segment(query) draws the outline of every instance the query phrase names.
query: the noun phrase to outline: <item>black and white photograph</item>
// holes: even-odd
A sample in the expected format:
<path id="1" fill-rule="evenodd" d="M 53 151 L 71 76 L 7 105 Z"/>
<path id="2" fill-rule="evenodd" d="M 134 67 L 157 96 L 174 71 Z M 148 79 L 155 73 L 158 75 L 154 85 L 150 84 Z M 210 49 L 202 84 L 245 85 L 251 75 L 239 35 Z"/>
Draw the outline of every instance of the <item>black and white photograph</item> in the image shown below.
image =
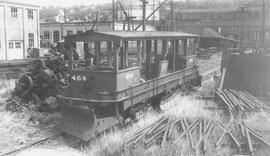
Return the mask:
<path id="1" fill-rule="evenodd" d="M 270 0 L 0 0 L 0 156 L 270 156 Z"/>

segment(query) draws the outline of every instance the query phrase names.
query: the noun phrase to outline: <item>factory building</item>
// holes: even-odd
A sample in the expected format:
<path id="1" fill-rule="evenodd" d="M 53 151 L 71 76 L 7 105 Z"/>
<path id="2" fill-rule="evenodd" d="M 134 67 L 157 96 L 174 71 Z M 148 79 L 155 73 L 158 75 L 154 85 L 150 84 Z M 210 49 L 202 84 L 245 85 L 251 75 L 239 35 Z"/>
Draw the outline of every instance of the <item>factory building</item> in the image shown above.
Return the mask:
<path id="1" fill-rule="evenodd" d="M 203 35 L 199 33 L 202 32 L 204 28 L 210 28 L 222 35 L 224 37 L 230 38 L 236 40 L 242 40 L 241 38 L 243 35 L 243 42 L 246 47 L 250 47 L 257 48 L 261 47 L 262 39 L 262 14 L 261 7 L 247 7 L 242 10 L 236 7 L 237 8 L 223 9 L 183 9 L 179 11 L 175 11 L 172 17 L 170 10 L 164 10 L 160 12 L 161 16 L 160 18 L 163 31 L 164 30 L 171 30 L 173 29 L 177 31 L 179 30 Z M 264 45 L 270 48 L 270 28 L 269 30 L 270 22 L 270 13 L 266 6 L 265 15 L 265 38 Z"/>
<path id="2" fill-rule="evenodd" d="M 22 59 L 27 57 L 27 53 L 28 49 L 33 48 L 39 48 L 40 38 L 39 32 L 40 27 L 39 22 L 39 6 L 36 5 L 20 3 L 1 0 L 0 3 L 0 60 L 5 60 Z"/>

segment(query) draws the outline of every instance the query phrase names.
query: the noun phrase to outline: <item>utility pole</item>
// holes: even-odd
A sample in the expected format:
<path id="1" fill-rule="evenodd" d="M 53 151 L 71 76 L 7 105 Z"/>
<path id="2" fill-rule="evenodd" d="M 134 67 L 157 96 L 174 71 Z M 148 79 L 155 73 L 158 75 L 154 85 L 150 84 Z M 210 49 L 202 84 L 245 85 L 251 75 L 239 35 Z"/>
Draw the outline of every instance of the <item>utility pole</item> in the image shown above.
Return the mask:
<path id="1" fill-rule="evenodd" d="M 143 22 L 142 26 L 142 30 L 145 31 L 146 27 L 145 29 L 145 25 L 146 11 L 146 4 L 147 4 L 149 3 L 145 0 L 141 0 L 141 1 L 143 4 L 143 9 L 142 22 L 143 20 L 142 24 Z"/>
<path id="2" fill-rule="evenodd" d="M 171 0 L 170 3 L 170 15 L 171 27 L 171 31 L 175 31 L 175 20 L 174 16 L 175 14 L 174 7 L 175 3 L 174 5 L 174 0 Z"/>
<path id="3" fill-rule="evenodd" d="M 159 5 L 152 13 L 148 15 L 145 19 L 146 20 L 150 19 L 151 16 L 155 14 L 155 12 L 159 10 L 168 0 L 164 0 L 163 2 L 159 4 Z M 143 24 L 143 22 L 139 24 L 135 29 L 136 30 L 142 26 Z"/>
<path id="4" fill-rule="evenodd" d="M 67 21 L 66 8 L 63 9 L 64 17 L 64 23 L 68 22 Z"/>
<path id="5" fill-rule="evenodd" d="M 264 48 L 265 34 L 265 2 L 266 1 L 262 0 L 262 21 L 261 32 L 262 30 L 261 37 L 261 48 Z"/>
<path id="6" fill-rule="evenodd" d="M 243 48 L 244 44 L 243 46 L 244 41 L 243 43 L 244 39 L 244 7 L 239 8 L 241 9 L 241 36 L 240 40 L 241 46 L 241 51 L 243 54 L 244 46 Z"/>
<path id="7" fill-rule="evenodd" d="M 115 2 L 116 1 L 112 0 L 112 29 L 114 32 L 115 28 Z"/>

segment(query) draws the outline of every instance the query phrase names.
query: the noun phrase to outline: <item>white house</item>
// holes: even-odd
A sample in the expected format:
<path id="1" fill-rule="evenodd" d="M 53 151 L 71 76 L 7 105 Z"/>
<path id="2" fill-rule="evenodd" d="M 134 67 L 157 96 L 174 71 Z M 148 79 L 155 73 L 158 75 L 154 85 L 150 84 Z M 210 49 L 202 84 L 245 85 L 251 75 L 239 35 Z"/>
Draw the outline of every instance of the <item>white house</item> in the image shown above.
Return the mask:
<path id="1" fill-rule="evenodd" d="M 36 5 L 13 2 L 5 0 L 0 0 L 0 60 L 5 60 L 22 59 L 27 56 L 27 49 L 31 47 L 39 48 L 40 39 L 38 38 L 40 37 L 39 33 L 40 29 L 39 22 L 39 6 Z"/>

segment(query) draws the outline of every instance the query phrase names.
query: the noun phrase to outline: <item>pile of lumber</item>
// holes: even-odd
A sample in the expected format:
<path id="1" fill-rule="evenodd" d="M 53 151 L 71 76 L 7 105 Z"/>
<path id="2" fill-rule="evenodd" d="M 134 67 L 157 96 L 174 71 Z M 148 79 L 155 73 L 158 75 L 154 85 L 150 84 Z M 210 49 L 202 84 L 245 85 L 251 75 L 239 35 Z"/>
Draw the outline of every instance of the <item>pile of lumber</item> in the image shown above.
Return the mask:
<path id="1" fill-rule="evenodd" d="M 220 100 L 222 101 L 222 102 L 229 110 L 234 111 L 239 111 L 249 112 L 265 110 L 268 111 L 270 110 L 270 107 L 257 98 L 250 94 L 249 92 L 245 91 L 238 91 L 234 89 L 225 89 L 223 90 L 216 90 L 215 93 L 216 97 Z"/>

